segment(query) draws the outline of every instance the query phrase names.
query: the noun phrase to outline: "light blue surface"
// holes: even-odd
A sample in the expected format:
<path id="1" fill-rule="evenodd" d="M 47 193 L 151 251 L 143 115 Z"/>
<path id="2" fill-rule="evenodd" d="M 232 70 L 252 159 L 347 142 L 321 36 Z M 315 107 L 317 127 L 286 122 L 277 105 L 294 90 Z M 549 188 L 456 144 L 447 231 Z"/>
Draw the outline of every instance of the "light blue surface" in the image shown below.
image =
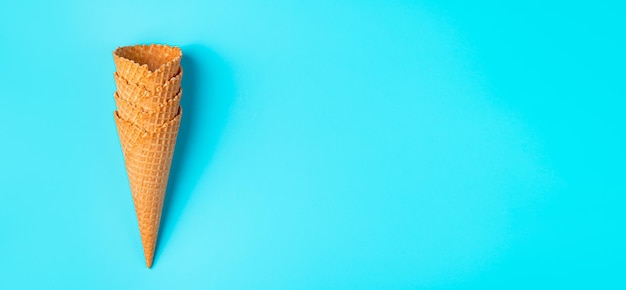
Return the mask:
<path id="1" fill-rule="evenodd" d="M 547 4 L 540 0 L 507 5 L 494 1 L 274 1 L 3 1 L 0 11 L 0 289 L 596 289 L 624 289 L 626 172 L 625 112 L 626 98 L 624 1 Z M 118 46 L 152 42 L 179 45 L 184 50 L 183 117 L 154 268 L 146 269 L 114 118 L 113 50 Z"/>

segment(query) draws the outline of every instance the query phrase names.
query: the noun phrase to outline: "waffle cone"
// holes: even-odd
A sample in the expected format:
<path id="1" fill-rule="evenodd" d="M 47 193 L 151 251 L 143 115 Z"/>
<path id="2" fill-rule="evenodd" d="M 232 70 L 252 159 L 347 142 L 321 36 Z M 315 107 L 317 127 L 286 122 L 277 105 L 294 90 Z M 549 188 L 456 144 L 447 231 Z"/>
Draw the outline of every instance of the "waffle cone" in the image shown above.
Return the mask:
<path id="1" fill-rule="evenodd" d="M 174 118 L 153 130 L 147 131 L 126 120 L 122 119 L 116 111 L 114 115 L 123 152 L 131 190 L 136 212 L 147 268 L 151 267 L 155 251 L 160 220 L 176 139 L 183 111 L 179 109 L 179 113 Z"/>
<path id="2" fill-rule="evenodd" d="M 131 83 L 120 75 L 118 72 L 114 73 L 114 77 L 120 97 L 137 106 L 139 105 L 145 109 L 149 109 L 157 107 L 164 102 L 176 96 L 179 92 L 183 73 L 181 69 L 176 75 L 163 84 L 154 88 L 151 90 L 141 85 Z"/>
<path id="3" fill-rule="evenodd" d="M 118 47 L 113 54 L 116 67 L 119 74 L 131 83 L 141 85 L 151 90 L 161 85 L 177 74 L 180 68 L 180 61 L 182 57 L 182 52 L 180 48 L 166 45 L 150 44 L 152 45 L 141 45 Z"/>
<path id="4" fill-rule="evenodd" d="M 161 104 L 156 108 L 147 110 L 141 107 L 135 106 L 135 105 L 120 97 L 118 92 L 115 93 L 115 100 L 119 116 L 123 119 L 134 124 L 143 129 L 148 130 L 153 130 L 159 127 L 165 123 L 173 119 L 179 112 L 180 99 L 183 91 L 181 89 L 178 94 L 173 98 Z"/>

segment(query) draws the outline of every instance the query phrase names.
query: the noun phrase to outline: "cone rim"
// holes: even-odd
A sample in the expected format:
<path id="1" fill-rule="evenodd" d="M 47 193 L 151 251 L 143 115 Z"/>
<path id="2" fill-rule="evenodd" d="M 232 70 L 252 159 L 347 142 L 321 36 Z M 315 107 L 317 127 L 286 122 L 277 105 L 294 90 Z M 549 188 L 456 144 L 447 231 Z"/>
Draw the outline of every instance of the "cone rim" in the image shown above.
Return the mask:
<path id="1" fill-rule="evenodd" d="M 113 53 L 114 58 L 117 58 L 130 63 L 134 66 L 139 67 L 146 71 L 148 75 L 157 74 L 155 73 L 161 72 L 165 68 L 172 63 L 181 61 L 182 55 L 182 50 L 177 46 L 168 45 L 164 44 L 135 44 L 137 45 L 121 46 L 116 48 Z M 151 70 L 147 64 L 142 64 L 134 60 L 123 56 L 119 53 L 128 49 L 138 47 L 142 49 L 149 47 L 156 47 L 171 49 L 176 52 L 176 56 L 168 61 L 160 64 L 155 70 Z"/>
<path id="2" fill-rule="evenodd" d="M 124 82 L 130 86 L 134 86 L 142 90 L 153 92 L 159 92 L 163 91 L 167 87 L 174 86 L 177 81 L 182 81 L 183 71 L 181 66 L 176 74 L 165 82 L 157 86 L 153 89 L 147 88 L 144 84 L 140 83 L 134 83 L 130 81 L 117 71 L 114 72 L 114 78 Z"/>
<path id="3" fill-rule="evenodd" d="M 134 104 L 134 103 L 124 98 L 120 95 L 118 91 L 114 91 L 114 99 L 118 99 L 140 110 L 142 113 L 151 114 L 158 112 L 164 108 L 169 106 L 173 103 L 180 100 L 182 96 L 182 88 L 179 88 L 179 90 L 173 98 L 164 99 L 163 102 L 159 103 L 155 106 L 148 107 L 148 109 L 141 105 Z"/>
<path id="4" fill-rule="evenodd" d="M 146 136 L 144 135 L 158 133 L 162 130 L 166 129 L 179 118 L 182 114 L 182 109 L 180 106 L 178 109 L 178 113 L 173 117 L 172 118 L 161 125 L 151 130 L 147 130 L 136 124 L 123 118 L 119 115 L 118 110 L 114 111 L 114 116 L 115 118 L 136 128 L 142 132 L 141 137 Z"/>

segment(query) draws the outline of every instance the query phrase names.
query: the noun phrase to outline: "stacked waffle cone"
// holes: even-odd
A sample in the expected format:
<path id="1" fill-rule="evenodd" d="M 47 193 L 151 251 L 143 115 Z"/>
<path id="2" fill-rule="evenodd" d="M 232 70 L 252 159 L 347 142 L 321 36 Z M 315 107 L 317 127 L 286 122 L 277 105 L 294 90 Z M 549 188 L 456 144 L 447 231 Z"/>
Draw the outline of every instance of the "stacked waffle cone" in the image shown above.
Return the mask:
<path id="1" fill-rule="evenodd" d="M 180 106 L 182 69 L 180 63 L 182 52 L 178 47 L 151 44 L 120 47 L 113 52 L 116 69 L 114 76 L 117 87 L 114 97 L 117 108 L 114 115 L 123 153 L 138 222 L 147 267 L 151 268 L 155 251 L 161 215 L 169 173 L 182 113 Z"/>

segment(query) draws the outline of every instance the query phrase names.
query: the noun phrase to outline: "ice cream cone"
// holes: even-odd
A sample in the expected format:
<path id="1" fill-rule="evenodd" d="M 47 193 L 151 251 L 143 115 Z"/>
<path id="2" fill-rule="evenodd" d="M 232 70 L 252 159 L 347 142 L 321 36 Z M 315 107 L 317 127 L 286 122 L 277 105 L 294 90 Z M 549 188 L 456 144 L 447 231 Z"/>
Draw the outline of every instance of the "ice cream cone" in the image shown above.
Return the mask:
<path id="1" fill-rule="evenodd" d="M 156 107 L 150 109 L 146 109 L 137 106 L 120 97 L 118 92 L 115 93 L 115 100 L 119 114 L 121 118 L 132 123 L 145 130 L 153 130 L 174 118 L 178 114 L 181 95 L 183 94 L 181 89 L 176 96 L 160 104 Z"/>
<path id="2" fill-rule="evenodd" d="M 114 115 L 123 152 L 128 176 L 136 212 L 147 267 L 151 268 L 155 250 L 163 203 L 168 180 L 171 162 L 173 155 L 178 131 L 183 111 L 178 106 L 178 114 L 171 120 L 152 130 L 146 130 L 120 117 L 117 110 Z"/>
<path id="3" fill-rule="evenodd" d="M 178 73 L 180 68 L 180 61 L 182 57 L 182 52 L 180 48 L 166 45 L 150 44 L 152 45 L 140 45 L 119 47 L 113 52 L 114 59 L 119 76 L 120 75 L 130 83 L 145 86 L 149 91 L 161 85 Z"/>
<path id="4" fill-rule="evenodd" d="M 160 86 L 155 87 L 153 90 L 148 90 L 145 86 L 134 84 L 129 82 L 118 73 L 114 73 L 114 78 L 118 89 L 117 91 L 120 97 L 137 106 L 140 106 L 145 109 L 150 109 L 158 106 L 164 102 L 176 96 L 179 92 L 183 73 L 181 69 L 176 75 Z"/>

